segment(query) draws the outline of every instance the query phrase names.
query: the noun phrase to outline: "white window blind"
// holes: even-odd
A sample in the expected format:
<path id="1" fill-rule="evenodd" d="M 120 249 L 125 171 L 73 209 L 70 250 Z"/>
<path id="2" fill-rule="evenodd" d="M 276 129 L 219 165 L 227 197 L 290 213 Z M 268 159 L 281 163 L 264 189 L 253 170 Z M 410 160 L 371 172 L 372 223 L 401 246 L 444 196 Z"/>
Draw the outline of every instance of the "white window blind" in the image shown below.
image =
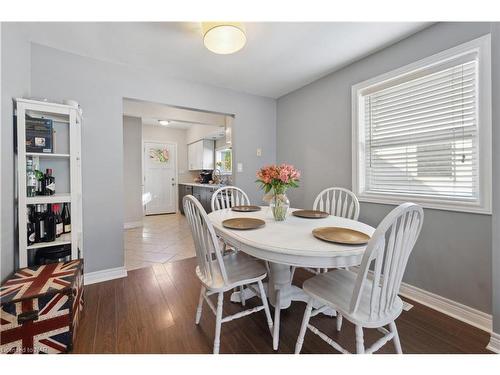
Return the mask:
<path id="1" fill-rule="evenodd" d="M 399 204 L 405 201 L 412 201 L 430 208 L 491 214 L 492 152 L 491 112 L 491 37 L 487 35 L 352 86 L 353 124 L 353 189 L 360 201 L 369 202 Z"/>
<path id="2" fill-rule="evenodd" d="M 393 86 L 377 90 L 365 96 L 364 102 L 366 145 L 365 159 L 366 175 L 366 190 L 373 192 L 386 192 L 402 194 L 439 196 L 473 200 L 478 199 L 479 189 L 477 162 L 477 112 L 476 108 L 477 90 L 477 61 L 473 59 Z"/>

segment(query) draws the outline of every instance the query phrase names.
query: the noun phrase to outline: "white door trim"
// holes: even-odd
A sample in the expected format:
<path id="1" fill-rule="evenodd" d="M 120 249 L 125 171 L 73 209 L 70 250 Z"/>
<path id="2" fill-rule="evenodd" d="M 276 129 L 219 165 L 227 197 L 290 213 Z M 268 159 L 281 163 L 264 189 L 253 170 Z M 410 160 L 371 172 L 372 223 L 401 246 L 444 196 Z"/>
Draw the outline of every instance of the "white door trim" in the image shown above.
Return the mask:
<path id="1" fill-rule="evenodd" d="M 175 162 L 174 166 L 175 184 L 174 191 L 175 209 L 176 214 L 179 212 L 178 201 L 178 142 L 168 141 L 147 140 L 142 137 L 142 150 L 141 155 L 142 161 L 141 166 L 142 164 L 142 194 L 144 194 L 145 170 L 145 162 L 144 158 L 145 146 L 146 143 L 163 144 L 169 144 L 175 146 Z M 145 207 L 143 204 L 143 216 L 146 215 L 145 211 Z"/>

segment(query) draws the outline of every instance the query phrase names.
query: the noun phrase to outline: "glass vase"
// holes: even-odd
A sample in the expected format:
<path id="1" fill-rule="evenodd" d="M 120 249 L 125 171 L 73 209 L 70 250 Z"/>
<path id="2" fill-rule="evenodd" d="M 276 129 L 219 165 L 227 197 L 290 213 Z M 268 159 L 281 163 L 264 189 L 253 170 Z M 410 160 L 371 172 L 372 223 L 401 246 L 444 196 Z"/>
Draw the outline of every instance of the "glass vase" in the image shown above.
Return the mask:
<path id="1" fill-rule="evenodd" d="M 286 218 L 288 210 L 290 206 L 290 203 L 285 193 L 280 193 L 278 194 L 274 194 L 270 203 L 270 207 L 272 211 L 275 221 L 284 221 Z"/>

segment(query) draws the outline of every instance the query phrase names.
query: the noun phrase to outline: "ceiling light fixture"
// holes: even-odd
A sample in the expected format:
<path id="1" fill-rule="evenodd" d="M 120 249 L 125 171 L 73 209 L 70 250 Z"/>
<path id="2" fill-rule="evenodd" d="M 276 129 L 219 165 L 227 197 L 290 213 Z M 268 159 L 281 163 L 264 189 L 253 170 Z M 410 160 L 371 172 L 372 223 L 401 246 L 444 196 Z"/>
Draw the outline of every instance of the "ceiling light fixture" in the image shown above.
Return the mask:
<path id="1" fill-rule="evenodd" d="M 202 22 L 203 35 L 203 39 L 205 47 L 216 54 L 231 54 L 236 52 L 243 48 L 246 43 L 245 27 L 240 23 L 230 22 Z"/>
<path id="2" fill-rule="evenodd" d="M 165 126 L 166 126 L 171 122 L 167 120 L 160 120 L 158 121 L 160 125 Z"/>

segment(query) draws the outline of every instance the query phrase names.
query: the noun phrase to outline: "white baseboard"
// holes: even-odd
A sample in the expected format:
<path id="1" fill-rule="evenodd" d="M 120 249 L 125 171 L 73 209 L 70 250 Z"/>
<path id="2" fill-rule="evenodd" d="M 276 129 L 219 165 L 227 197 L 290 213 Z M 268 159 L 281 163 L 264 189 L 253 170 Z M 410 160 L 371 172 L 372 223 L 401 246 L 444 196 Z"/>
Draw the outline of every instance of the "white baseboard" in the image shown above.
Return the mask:
<path id="1" fill-rule="evenodd" d="M 492 332 L 490 337 L 490 341 L 487 347 L 485 348 L 495 353 L 500 354 L 500 334 Z"/>
<path id="2" fill-rule="evenodd" d="M 130 229 L 144 226 L 142 221 L 135 221 L 133 222 L 128 222 L 124 223 L 124 229 Z"/>
<path id="3" fill-rule="evenodd" d="M 120 278 L 127 277 L 127 270 L 123 267 L 118 267 L 116 268 L 106 269 L 104 270 L 86 273 L 84 275 L 84 285 L 88 285 L 92 284 L 106 281 Z"/>
<path id="4" fill-rule="evenodd" d="M 488 333 L 492 332 L 492 315 L 486 313 L 446 298 L 418 288 L 402 282 L 399 294 L 424 305 L 471 325 L 488 332 Z"/>
<path id="5" fill-rule="evenodd" d="M 483 312 L 468 306 L 416 287 L 412 285 L 402 282 L 399 293 L 400 295 L 410 299 L 435 310 L 478 328 L 489 333 L 492 333 L 492 315 Z M 368 277 L 372 277 L 374 272 L 370 270 L 368 273 Z"/>

